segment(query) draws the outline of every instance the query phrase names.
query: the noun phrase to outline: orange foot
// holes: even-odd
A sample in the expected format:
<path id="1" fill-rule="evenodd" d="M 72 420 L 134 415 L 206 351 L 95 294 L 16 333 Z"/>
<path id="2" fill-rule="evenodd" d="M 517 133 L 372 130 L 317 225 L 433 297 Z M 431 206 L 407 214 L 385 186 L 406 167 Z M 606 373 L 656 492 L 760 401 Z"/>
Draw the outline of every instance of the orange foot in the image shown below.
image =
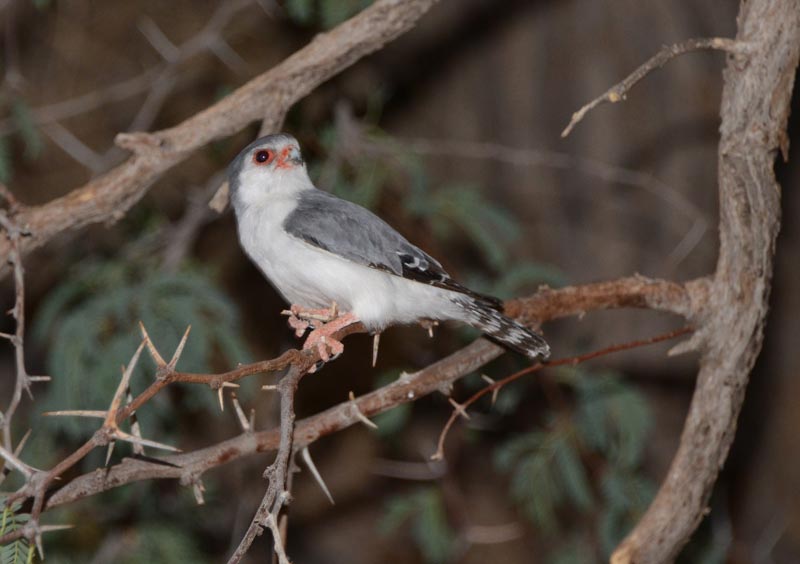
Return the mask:
<path id="1" fill-rule="evenodd" d="M 296 337 L 302 337 L 309 328 L 314 329 L 337 318 L 338 314 L 337 305 L 334 301 L 330 308 L 322 309 L 313 309 L 307 308 L 294 304 L 291 305 L 289 310 L 285 310 L 281 313 L 288 316 L 288 323 L 293 330 L 294 328 Z"/>
<path id="2" fill-rule="evenodd" d="M 359 321 L 353 313 L 348 313 L 339 316 L 332 320 L 317 327 L 310 333 L 303 346 L 303 350 L 316 349 L 322 361 L 327 362 L 332 358 L 342 353 L 344 349 L 344 345 L 338 340 L 333 337 L 336 332 Z"/>

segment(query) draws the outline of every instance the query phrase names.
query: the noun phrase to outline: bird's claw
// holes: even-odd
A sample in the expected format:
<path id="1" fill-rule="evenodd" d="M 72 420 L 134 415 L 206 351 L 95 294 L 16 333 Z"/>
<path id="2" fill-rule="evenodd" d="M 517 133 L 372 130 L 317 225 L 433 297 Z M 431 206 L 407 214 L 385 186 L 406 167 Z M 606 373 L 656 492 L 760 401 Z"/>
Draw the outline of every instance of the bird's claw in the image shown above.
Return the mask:
<path id="1" fill-rule="evenodd" d="M 296 337 L 301 337 L 310 329 L 315 330 L 332 321 L 339 317 L 338 305 L 333 301 L 329 308 L 317 309 L 305 308 L 296 304 L 292 304 L 288 310 L 282 311 L 282 314 L 288 316 L 288 323 L 295 332 Z"/>
<path id="2" fill-rule="evenodd" d="M 288 321 L 289 326 L 295 331 L 295 336 L 299 338 L 303 336 L 307 332 L 309 328 L 313 329 L 314 328 L 313 324 L 308 321 L 302 319 L 293 314 L 289 316 Z"/>
<path id="3" fill-rule="evenodd" d="M 344 352 L 344 344 L 328 335 L 318 333 L 319 330 L 314 330 L 309 336 L 303 346 L 303 350 L 316 349 L 321 360 L 310 370 L 311 373 L 315 372 L 326 363 L 336 359 Z"/>

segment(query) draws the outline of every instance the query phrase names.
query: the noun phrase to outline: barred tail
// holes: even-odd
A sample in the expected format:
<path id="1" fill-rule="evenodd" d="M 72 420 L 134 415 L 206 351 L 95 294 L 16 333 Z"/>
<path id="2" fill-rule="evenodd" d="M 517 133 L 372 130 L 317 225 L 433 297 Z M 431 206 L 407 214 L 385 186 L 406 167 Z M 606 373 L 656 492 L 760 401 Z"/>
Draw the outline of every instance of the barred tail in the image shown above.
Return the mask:
<path id="1" fill-rule="evenodd" d="M 533 360 L 546 360 L 550 355 L 550 348 L 544 338 L 528 328 L 503 314 L 496 303 L 464 296 L 459 302 L 468 312 L 467 322 L 483 332 L 488 339 L 506 348 L 524 355 Z"/>

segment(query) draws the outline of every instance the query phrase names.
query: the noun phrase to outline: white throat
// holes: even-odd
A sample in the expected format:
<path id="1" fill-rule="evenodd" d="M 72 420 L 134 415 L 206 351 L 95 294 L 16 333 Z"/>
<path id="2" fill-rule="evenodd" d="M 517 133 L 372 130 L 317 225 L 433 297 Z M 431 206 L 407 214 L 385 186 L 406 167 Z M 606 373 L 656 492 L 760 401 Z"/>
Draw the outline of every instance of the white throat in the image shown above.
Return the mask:
<path id="1" fill-rule="evenodd" d="M 282 169 L 266 172 L 257 168 L 249 168 L 241 172 L 239 178 L 239 185 L 233 198 L 233 203 L 237 213 L 253 206 L 260 207 L 267 205 L 277 200 L 283 200 L 296 197 L 302 191 L 315 188 L 308 175 L 305 166 L 296 166 L 289 169 Z"/>

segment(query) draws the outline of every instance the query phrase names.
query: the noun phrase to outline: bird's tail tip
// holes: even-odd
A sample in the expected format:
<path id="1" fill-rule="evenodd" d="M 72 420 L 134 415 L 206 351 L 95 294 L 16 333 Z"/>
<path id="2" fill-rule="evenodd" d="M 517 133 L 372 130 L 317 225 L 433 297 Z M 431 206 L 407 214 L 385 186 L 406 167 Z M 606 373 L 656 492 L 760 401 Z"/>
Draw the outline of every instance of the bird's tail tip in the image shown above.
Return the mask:
<path id="1" fill-rule="evenodd" d="M 484 332 L 487 338 L 504 347 L 524 355 L 532 360 L 545 361 L 550 357 L 550 347 L 543 337 L 527 327 L 503 314 L 501 311 L 475 300 L 471 300 L 468 304 L 463 304 L 469 312 L 469 323 Z"/>

